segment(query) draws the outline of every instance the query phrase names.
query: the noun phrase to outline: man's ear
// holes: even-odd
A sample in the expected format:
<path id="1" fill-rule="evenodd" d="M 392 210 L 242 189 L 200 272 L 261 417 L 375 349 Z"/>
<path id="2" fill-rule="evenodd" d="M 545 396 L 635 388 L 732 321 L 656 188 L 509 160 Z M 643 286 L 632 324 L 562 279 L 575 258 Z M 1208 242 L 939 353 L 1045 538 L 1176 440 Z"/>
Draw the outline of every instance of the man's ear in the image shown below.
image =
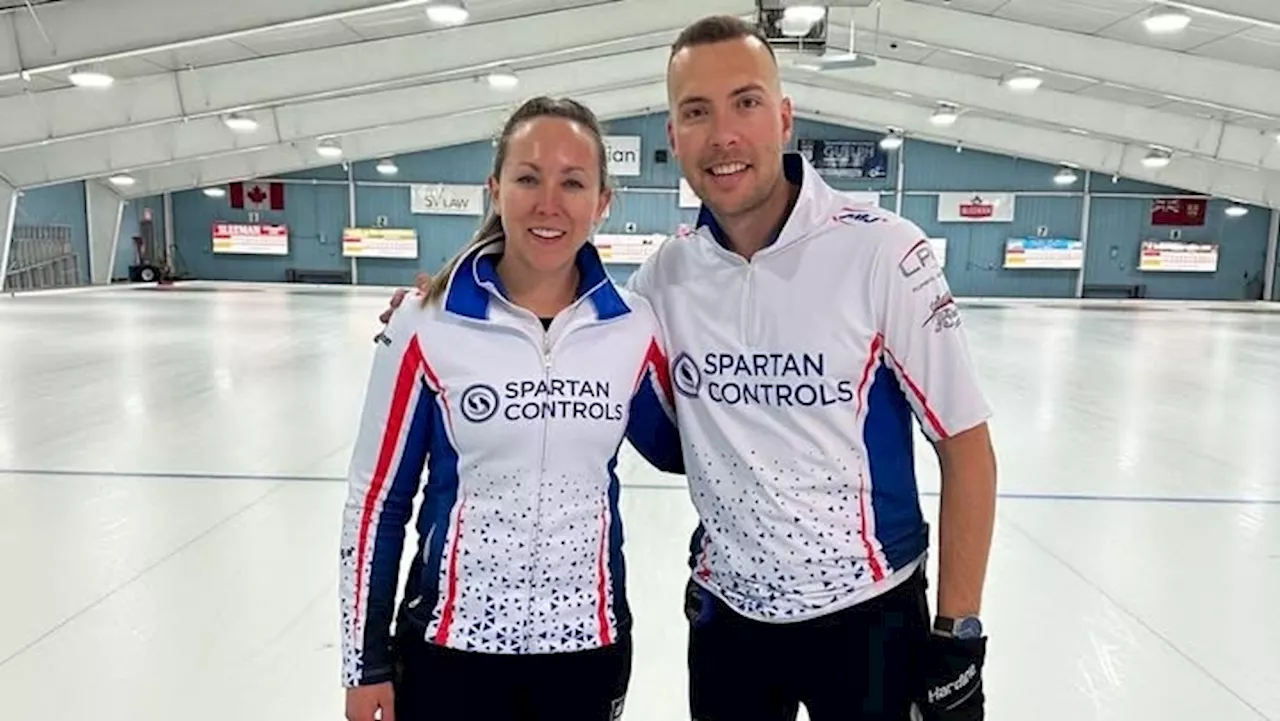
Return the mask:
<path id="1" fill-rule="evenodd" d="M 794 129 L 794 110 L 792 101 L 790 97 L 784 96 L 781 103 L 781 115 L 784 145 L 791 142 Z"/>

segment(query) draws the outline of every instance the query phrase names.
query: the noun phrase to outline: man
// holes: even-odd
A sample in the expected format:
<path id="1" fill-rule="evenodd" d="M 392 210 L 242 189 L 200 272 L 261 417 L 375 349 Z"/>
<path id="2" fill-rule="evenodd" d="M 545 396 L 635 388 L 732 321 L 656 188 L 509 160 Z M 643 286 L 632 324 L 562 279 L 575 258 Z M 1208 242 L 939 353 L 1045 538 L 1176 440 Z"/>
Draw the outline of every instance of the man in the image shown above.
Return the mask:
<path id="1" fill-rule="evenodd" d="M 696 230 L 667 240 L 629 283 L 652 302 L 667 334 L 690 492 L 701 522 L 692 539 L 688 593 L 690 706 L 694 721 L 793 720 L 802 704 L 813 721 L 907 719 L 914 701 L 928 721 L 966 721 L 983 718 L 982 672 L 986 639 L 978 620 L 994 521 L 996 470 L 986 423 L 989 412 L 976 383 L 949 287 L 919 228 L 887 210 L 854 204 L 828 186 L 799 155 L 784 152 L 793 130 L 793 107 L 781 91 L 777 62 L 767 41 L 751 26 L 734 17 L 710 17 L 687 27 L 673 45 L 667 72 L 670 144 L 688 182 L 704 203 Z M 930 629 L 924 570 L 929 531 L 920 511 L 913 466 L 912 414 L 934 446 L 942 471 L 937 622 Z"/>

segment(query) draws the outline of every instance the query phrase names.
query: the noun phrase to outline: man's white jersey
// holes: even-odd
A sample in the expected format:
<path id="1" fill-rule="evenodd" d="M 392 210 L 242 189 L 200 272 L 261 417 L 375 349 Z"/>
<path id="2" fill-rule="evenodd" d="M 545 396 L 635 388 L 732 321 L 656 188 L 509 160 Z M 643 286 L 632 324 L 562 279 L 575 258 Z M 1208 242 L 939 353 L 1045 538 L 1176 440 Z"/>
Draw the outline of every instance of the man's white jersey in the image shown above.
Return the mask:
<path id="1" fill-rule="evenodd" d="M 537 317 L 507 300 L 495 264 L 501 241 L 476 247 L 458 265 L 441 300 L 422 308 L 418 297 L 409 295 L 379 338 L 351 463 L 341 542 L 341 594 L 344 682 L 349 686 L 385 682 L 393 676 L 390 628 L 395 609 L 405 531 L 416 495 L 423 491 L 417 526 L 419 544 L 406 580 L 404 618 L 416 622 L 420 639 L 439 646 L 495 654 L 555 653 L 606 647 L 629 628 L 616 455 L 625 435 L 654 465 L 674 473 L 682 470 L 661 331 L 647 301 L 611 284 L 592 244 L 585 245 L 576 257 L 581 276 L 578 299 L 544 329 Z"/>
<path id="2" fill-rule="evenodd" d="M 696 230 L 668 239 L 632 278 L 631 287 L 651 301 L 667 336 L 688 483 L 701 523 L 691 542 L 693 579 L 746 616 L 764 620 L 801 620 L 843 608 L 891 588 L 920 563 L 928 544 L 928 528 L 919 506 L 912 442 L 913 414 L 929 439 L 943 439 L 982 423 L 990 414 L 972 368 L 958 312 L 941 269 L 922 230 L 890 211 L 857 203 L 827 185 L 800 155 L 786 154 L 783 165 L 790 180 L 801 184 L 799 198 L 776 240 L 748 261 L 725 248 L 712 216 L 704 209 Z"/>

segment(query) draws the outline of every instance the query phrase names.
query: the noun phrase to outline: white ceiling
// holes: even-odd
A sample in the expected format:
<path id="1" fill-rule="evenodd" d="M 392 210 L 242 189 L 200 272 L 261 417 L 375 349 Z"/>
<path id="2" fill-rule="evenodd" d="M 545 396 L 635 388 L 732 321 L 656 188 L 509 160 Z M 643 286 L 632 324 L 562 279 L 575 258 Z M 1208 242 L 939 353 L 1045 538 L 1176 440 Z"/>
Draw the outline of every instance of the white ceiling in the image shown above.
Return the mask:
<path id="1" fill-rule="evenodd" d="M 458 28 L 435 27 L 426 19 L 423 0 L 59 0 L 0 12 L 0 180 L 21 187 L 95 178 L 126 170 L 138 180 L 125 194 L 133 197 L 334 164 L 314 151 L 320 137 L 336 137 L 349 159 L 366 159 L 490 138 L 513 103 L 534 93 L 568 94 L 587 101 L 605 119 L 665 109 L 663 77 L 667 47 L 682 26 L 707 13 L 752 14 L 753 0 L 470 0 L 471 21 Z M 1145 0 L 882 0 L 867 9 L 833 8 L 830 41 L 833 53 L 847 49 L 852 24 L 856 51 L 877 58 L 874 68 L 819 72 L 785 64 L 786 87 L 804 116 L 870 129 L 901 128 L 910 135 L 1137 178 L 1280 209 L 1280 0 L 1200 0 L 1174 3 L 1191 11 L 1192 25 L 1179 35 L 1151 36 L 1140 23 L 1152 5 Z M 118 78 L 113 88 L 94 90 L 70 86 L 66 74 L 77 64 L 94 65 Z M 998 81 L 1021 66 L 1044 76 L 1042 89 L 1030 95 L 1013 94 Z M 490 69 L 512 67 L 522 80 L 516 93 L 495 92 L 481 79 Z M 955 126 L 937 129 L 928 119 L 938 101 L 957 103 L 963 114 Z M 256 133 L 235 134 L 220 121 L 228 112 L 242 112 L 260 121 Z M 1174 151 L 1171 165 L 1154 171 L 1140 163 L 1152 144 Z"/>

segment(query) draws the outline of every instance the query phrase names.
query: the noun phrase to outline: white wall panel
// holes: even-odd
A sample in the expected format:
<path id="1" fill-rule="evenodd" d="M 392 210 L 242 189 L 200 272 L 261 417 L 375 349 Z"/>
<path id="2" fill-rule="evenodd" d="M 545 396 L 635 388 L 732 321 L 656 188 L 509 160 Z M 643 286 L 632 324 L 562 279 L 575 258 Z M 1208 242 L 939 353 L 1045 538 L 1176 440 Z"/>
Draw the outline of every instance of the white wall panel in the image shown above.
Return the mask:
<path id="1" fill-rule="evenodd" d="M 124 207 L 124 201 L 113 189 L 100 181 L 92 181 L 85 184 L 87 225 L 89 245 L 91 283 L 96 285 L 109 284 L 113 275 L 113 268 Z"/>
<path id="2" fill-rule="evenodd" d="M 0 290 L 4 288 L 9 261 L 13 227 L 15 220 L 18 195 L 16 189 L 0 179 Z"/>

